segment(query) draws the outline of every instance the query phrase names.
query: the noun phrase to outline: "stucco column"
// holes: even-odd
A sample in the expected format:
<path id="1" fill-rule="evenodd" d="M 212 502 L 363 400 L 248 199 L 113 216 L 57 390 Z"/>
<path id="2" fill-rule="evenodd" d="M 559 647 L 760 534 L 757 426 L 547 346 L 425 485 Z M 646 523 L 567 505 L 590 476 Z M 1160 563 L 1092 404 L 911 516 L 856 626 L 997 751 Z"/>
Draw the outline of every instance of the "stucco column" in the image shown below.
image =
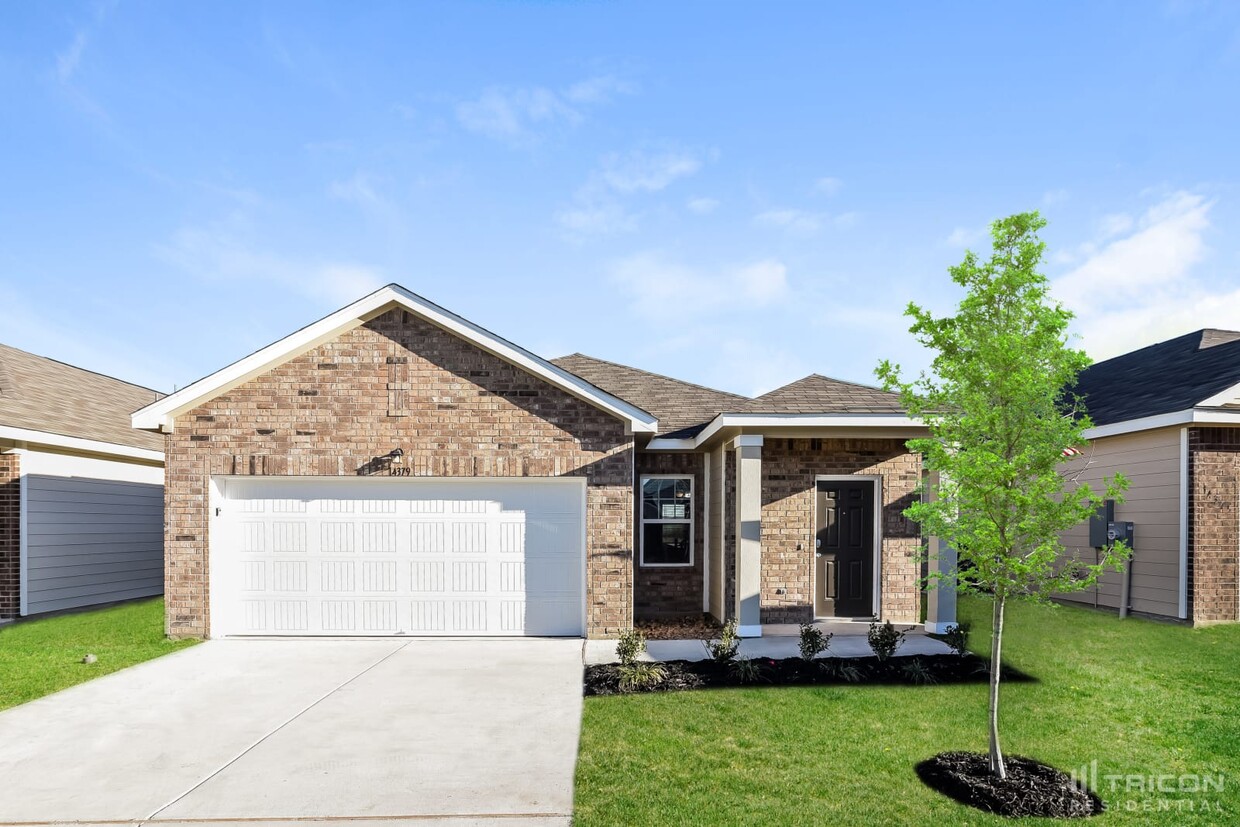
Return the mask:
<path id="1" fill-rule="evenodd" d="M 760 614 L 761 568 L 761 519 L 762 497 L 761 449 L 764 439 L 759 435 L 742 435 L 735 439 L 736 463 L 736 566 L 735 613 L 741 637 L 760 637 L 762 633 Z"/>
<path id="2" fill-rule="evenodd" d="M 929 535 L 926 539 L 928 550 L 928 571 L 929 575 L 942 574 L 941 578 L 930 579 L 927 583 L 927 610 L 925 630 L 933 634 L 944 634 L 957 624 L 956 613 L 956 586 L 954 573 L 957 563 L 956 551 L 937 537 Z M 930 501 L 937 497 L 938 476 L 935 472 L 926 478 L 926 496 Z"/>

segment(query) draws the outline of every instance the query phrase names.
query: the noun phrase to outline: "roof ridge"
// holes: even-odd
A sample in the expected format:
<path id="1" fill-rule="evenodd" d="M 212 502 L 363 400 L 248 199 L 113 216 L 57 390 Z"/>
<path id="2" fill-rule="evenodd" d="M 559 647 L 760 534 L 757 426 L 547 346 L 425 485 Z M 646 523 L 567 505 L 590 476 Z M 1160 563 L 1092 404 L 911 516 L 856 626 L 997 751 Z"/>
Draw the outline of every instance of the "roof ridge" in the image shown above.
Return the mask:
<path id="1" fill-rule="evenodd" d="M 797 384 L 813 378 L 822 379 L 830 382 L 896 395 L 892 392 L 880 387 L 829 376 L 815 372 L 775 388 L 755 398 L 750 401 L 757 401 Z"/>
<path id="2" fill-rule="evenodd" d="M 0 343 L 0 348 L 10 350 L 21 354 L 65 367 L 78 372 L 90 374 L 138 389 L 165 396 L 166 392 L 124 380 L 114 376 L 72 364 L 53 358 L 20 349 L 11 345 Z"/>
<path id="3" fill-rule="evenodd" d="M 551 361 L 570 358 L 574 356 L 640 373 L 674 382 L 683 385 L 742 400 L 751 401 L 753 397 L 748 397 L 738 394 L 687 381 L 633 366 L 594 357 L 580 352 L 576 352 L 562 357 L 557 357 Z"/>

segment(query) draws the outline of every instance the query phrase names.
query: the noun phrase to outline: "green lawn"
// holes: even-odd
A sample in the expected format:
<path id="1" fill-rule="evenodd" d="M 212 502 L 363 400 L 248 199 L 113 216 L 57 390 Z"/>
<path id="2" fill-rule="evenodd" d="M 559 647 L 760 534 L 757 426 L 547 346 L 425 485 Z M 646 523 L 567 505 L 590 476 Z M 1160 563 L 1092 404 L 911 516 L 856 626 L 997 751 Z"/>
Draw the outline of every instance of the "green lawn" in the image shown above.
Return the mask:
<path id="1" fill-rule="evenodd" d="M 0 628 L 0 709 L 11 707 L 59 690 L 192 645 L 195 640 L 169 641 L 164 636 L 164 600 L 155 598 L 97 610 L 17 623 Z M 87 653 L 97 655 L 97 662 L 89 665 L 80 662 Z"/>
<path id="2" fill-rule="evenodd" d="M 917 762 L 946 749 L 985 750 L 986 686 L 981 684 L 932 687 L 805 687 L 744 689 L 586 698 L 576 782 L 576 824 L 585 825 L 634 824 L 934 825 L 1047 823 L 1001 819 L 958 804 L 924 787 L 912 771 Z M 1240 824 L 1240 625 L 1193 629 L 1069 608 L 1053 608 L 1020 603 L 1009 608 L 1005 660 L 1038 680 L 1003 687 L 1000 727 L 1008 753 L 1028 755 L 1067 770 L 1098 760 L 1098 790 L 1110 808 L 1092 824 Z M 1224 774 L 1224 792 L 1176 793 L 1112 790 L 1104 775 Z M 960 616 L 973 624 L 972 648 L 989 651 L 989 603 L 962 599 Z"/>

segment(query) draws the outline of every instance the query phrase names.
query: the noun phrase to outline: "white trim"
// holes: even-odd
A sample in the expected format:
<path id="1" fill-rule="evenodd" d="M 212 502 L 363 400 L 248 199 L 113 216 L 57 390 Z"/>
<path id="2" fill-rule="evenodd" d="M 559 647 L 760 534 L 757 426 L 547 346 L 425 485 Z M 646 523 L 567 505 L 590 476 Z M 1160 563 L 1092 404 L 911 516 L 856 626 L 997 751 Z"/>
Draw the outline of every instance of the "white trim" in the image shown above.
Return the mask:
<path id="1" fill-rule="evenodd" d="M 703 567 L 702 592 L 703 614 L 709 613 L 710 605 L 711 545 L 710 516 L 711 494 L 710 455 L 705 453 L 701 455 L 703 460 Z"/>
<path id="2" fill-rule="evenodd" d="M 1178 542 L 1179 564 L 1178 605 L 1177 616 L 1181 619 L 1187 619 L 1188 552 L 1189 520 L 1189 449 L 1188 428 L 1180 428 L 1179 451 L 1179 529 Z"/>
<path id="3" fill-rule="evenodd" d="M 728 571 L 726 565 L 726 512 L 727 506 L 726 487 L 727 453 L 720 445 L 717 449 L 720 456 L 720 473 L 717 483 L 720 503 L 717 527 L 719 549 L 720 575 L 718 579 L 717 604 L 720 610 L 718 619 L 722 621 L 727 615 L 726 589 L 727 585 Z"/>
<path id="4" fill-rule="evenodd" d="M 737 632 L 738 636 L 744 638 L 758 638 L 762 637 L 762 625 L 737 625 Z"/>
<path id="5" fill-rule="evenodd" d="M 930 634 L 945 634 L 958 626 L 957 622 L 932 622 L 928 621 L 924 623 L 925 631 Z"/>
<path id="6" fill-rule="evenodd" d="M 1240 411 L 1212 410 L 1194 408 L 1181 411 L 1108 424 L 1091 428 L 1083 432 L 1086 439 L 1094 439 L 1146 430 L 1193 424 L 1240 424 Z"/>
<path id="7" fill-rule="evenodd" d="M 222 393 L 362 324 L 393 306 L 400 307 L 571 394 L 626 421 L 633 432 L 653 433 L 657 432 L 657 419 L 648 413 L 598 388 L 573 374 L 417 295 L 398 285 L 390 284 L 270 345 L 132 414 L 132 426 L 137 429 L 172 431 L 176 416 Z"/>
<path id="8" fill-rule="evenodd" d="M 122 445 L 115 443 L 79 438 L 47 432 L 0 425 L 0 438 L 13 441 L 31 443 L 92 453 L 158 462 L 162 463 L 164 459 L 163 452 Z"/>
<path id="9" fill-rule="evenodd" d="M 882 529 L 882 475 L 815 475 L 814 480 L 814 507 L 812 511 L 811 536 L 816 540 L 818 508 L 817 482 L 835 482 L 868 481 L 872 483 L 874 496 L 873 507 L 874 511 L 873 542 L 874 547 L 872 601 L 873 616 L 883 620 L 881 603 L 882 555 L 883 538 Z M 817 593 L 816 589 L 817 567 L 816 558 L 811 570 L 811 607 L 817 620 Z M 810 543 L 810 553 L 815 553 L 814 543 Z"/>
<path id="10" fill-rule="evenodd" d="M 646 450 L 694 450 L 706 443 L 722 429 L 730 427 L 773 429 L 784 428 L 925 428 L 922 421 L 903 414 L 744 414 L 727 413 L 716 416 L 696 437 L 680 439 L 654 438 L 646 445 Z M 743 435 L 760 439 L 761 435 Z"/>
<path id="11" fill-rule="evenodd" d="M 695 490 L 693 474 L 642 474 L 639 479 L 637 494 L 639 514 L 638 528 L 639 532 L 639 567 L 644 568 L 692 568 L 695 563 L 695 529 L 693 516 L 695 507 Z M 689 528 L 689 561 L 685 563 L 646 563 L 644 551 L 644 527 L 647 523 L 654 524 L 673 524 L 678 525 L 687 524 Z M 689 481 L 688 518 L 652 518 L 648 520 L 644 515 L 644 485 L 646 481 L 654 479 L 670 479 L 679 480 L 684 479 Z"/>
<path id="12" fill-rule="evenodd" d="M 733 441 L 736 448 L 750 447 L 763 447 L 764 441 L 764 437 L 759 434 L 744 434 L 737 436 Z"/>

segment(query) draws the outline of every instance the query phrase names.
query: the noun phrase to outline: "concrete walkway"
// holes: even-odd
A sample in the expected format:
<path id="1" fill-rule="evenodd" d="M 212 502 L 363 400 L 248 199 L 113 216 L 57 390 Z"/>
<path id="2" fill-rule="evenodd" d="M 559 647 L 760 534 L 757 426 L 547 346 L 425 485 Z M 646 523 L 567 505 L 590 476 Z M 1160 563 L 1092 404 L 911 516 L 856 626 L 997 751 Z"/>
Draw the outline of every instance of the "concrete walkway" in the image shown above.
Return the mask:
<path id="1" fill-rule="evenodd" d="M 763 628 L 763 637 L 742 639 L 739 652 L 740 657 L 781 659 L 799 656 L 799 628 L 794 625 L 768 625 Z M 828 650 L 819 657 L 852 658 L 873 656 L 867 637 L 868 624 L 856 622 L 828 622 L 816 624 L 833 635 Z M 681 660 L 696 661 L 709 658 L 701 640 L 652 640 L 647 642 L 647 654 L 641 659 L 661 661 Z M 953 651 L 942 641 L 927 636 L 921 626 L 897 625 L 898 629 L 906 630 L 906 637 L 896 652 L 896 656 L 911 655 L 949 654 Z M 615 641 L 601 640 L 590 640 L 585 643 L 585 664 L 617 663 Z"/>
<path id="2" fill-rule="evenodd" d="M 100 823 L 210 824 L 219 820 L 244 820 L 247 826 L 338 824 L 357 819 L 366 825 L 569 825 L 582 700 L 580 640 L 388 640 L 211 641 L 0 713 L 0 824 Z"/>

